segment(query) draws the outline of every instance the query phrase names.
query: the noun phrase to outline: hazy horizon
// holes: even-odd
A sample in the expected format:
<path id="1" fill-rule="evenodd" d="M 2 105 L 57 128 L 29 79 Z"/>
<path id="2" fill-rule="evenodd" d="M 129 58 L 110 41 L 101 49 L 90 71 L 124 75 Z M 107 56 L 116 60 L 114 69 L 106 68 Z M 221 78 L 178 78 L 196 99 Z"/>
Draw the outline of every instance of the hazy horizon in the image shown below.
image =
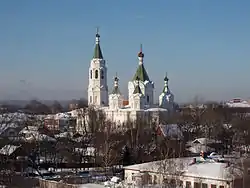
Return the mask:
<path id="1" fill-rule="evenodd" d="M 160 1 L 156 3 L 152 1 L 116 1 L 112 0 L 107 2 L 74 0 L 70 1 L 65 0 L 57 1 L 10 0 L 0 2 L 0 22 L 1 26 L 0 35 L 0 100 L 23 99 L 27 100 L 35 98 L 47 100 L 54 100 L 86 98 L 87 94 L 88 74 L 88 69 L 93 53 L 95 38 L 95 27 L 100 26 L 101 46 L 108 68 L 108 84 L 111 91 L 114 74 L 117 72 L 120 79 L 120 87 L 123 94 L 127 96 L 127 83 L 133 76 L 138 65 L 137 55 L 141 42 L 145 56 L 145 66 L 150 78 L 155 84 L 155 99 L 156 101 L 163 87 L 163 78 L 167 71 L 170 79 L 170 88 L 174 94 L 177 102 L 190 102 L 196 95 L 205 100 L 221 101 L 239 97 L 245 99 L 250 98 L 250 89 L 248 85 L 250 65 L 249 61 L 250 41 L 249 35 L 250 31 L 250 1 L 244 0 L 240 1 L 234 0 L 230 1 L 222 0 L 200 1 L 196 0 L 184 1 Z"/>

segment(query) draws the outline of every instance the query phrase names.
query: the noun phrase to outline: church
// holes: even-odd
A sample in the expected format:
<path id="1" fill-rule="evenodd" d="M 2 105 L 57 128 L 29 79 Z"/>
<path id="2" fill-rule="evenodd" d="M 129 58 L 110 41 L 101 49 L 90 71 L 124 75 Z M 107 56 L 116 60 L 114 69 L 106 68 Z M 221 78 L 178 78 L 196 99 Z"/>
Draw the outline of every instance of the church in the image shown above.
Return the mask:
<path id="1" fill-rule="evenodd" d="M 128 83 L 128 98 L 126 101 L 119 88 L 119 79 L 117 75 L 115 77 L 113 81 L 113 88 L 109 91 L 107 83 L 107 76 L 108 74 L 105 60 L 101 50 L 100 41 L 100 36 L 97 30 L 93 57 L 90 63 L 89 71 L 88 98 L 88 105 L 96 108 L 103 111 L 106 115 L 107 119 L 113 122 L 120 124 L 124 123 L 129 120 L 134 121 L 139 117 L 145 118 L 150 117 L 150 118 L 155 117 L 155 118 L 159 117 L 159 113 L 168 114 L 175 111 L 175 106 L 174 97 L 173 93 L 169 90 L 169 80 L 167 74 L 163 80 L 163 88 L 162 92 L 159 97 L 159 105 L 154 104 L 154 82 L 150 78 L 145 68 L 144 63 L 144 54 L 142 50 L 142 45 L 138 56 L 138 66 L 134 76 Z"/>

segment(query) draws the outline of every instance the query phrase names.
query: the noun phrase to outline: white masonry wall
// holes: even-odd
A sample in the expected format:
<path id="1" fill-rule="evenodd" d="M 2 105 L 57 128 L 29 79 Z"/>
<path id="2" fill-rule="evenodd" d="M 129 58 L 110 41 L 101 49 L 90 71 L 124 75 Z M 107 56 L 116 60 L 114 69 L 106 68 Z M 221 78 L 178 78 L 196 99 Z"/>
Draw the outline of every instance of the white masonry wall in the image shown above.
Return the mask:
<path id="1" fill-rule="evenodd" d="M 88 95 L 88 105 L 101 106 L 107 106 L 108 104 L 108 94 L 107 75 L 107 69 L 105 64 L 105 60 L 97 59 L 92 59 L 91 62 L 89 70 L 89 76 Z"/>

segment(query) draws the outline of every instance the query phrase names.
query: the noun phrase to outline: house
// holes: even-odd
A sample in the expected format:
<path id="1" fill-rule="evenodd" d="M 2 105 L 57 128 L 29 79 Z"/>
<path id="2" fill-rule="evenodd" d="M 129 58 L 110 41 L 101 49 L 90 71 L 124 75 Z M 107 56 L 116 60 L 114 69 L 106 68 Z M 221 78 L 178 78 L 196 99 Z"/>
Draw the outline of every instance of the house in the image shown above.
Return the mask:
<path id="1" fill-rule="evenodd" d="M 20 127 L 15 123 L 10 123 L 8 124 L 1 124 L 0 127 L 0 136 L 3 137 L 8 138 L 13 137 L 17 137 L 20 130 Z"/>
<path id="2" fill-rule="evenodd" d="M 67 130 L 72 127 L 75 127 L 76 123 L 76 118 L 69 112 L 65 113 L 61 113 L 49 115 L 44 119 L 45 127 L 52 131 L 62 131 Z"/>
<path id="3" fill-rule="evenodd" d="M 171 184 L 177 186 L 177 185 L 186 187 L 184 188 L 242 188 L 243 181 L 243 171 L 241 167 L 240 168 L 240 163 L 234 162 L 232 157 L 224 158 L 220 157 L 211 159 L 209 158 L 202 158 L 204 157 L 196 158 L 187 157 L 185 158 L 175 158 L 152 162 L 133 165 L 124 167 L 125 173 L 125 184 L 134 186 L 155 185 Z M 238 159 L 235 161 L 239 161 Z"/>
<path id="4" fill-rule="evenodd" d="M 23 113 L 6 113 L 0 115 L 0 137 L 11 138 L 17 138 L 19 135 L 20 130 L 25 126 L 25 122 L 26 122 L 30 121 L 29 117 L 30 116 Z"/>
<path id="5" fill-rule="evenodd" d="M 18 145 L 6 145 L 0 149 L 0 154 L 1 160 L 3 160 L 7 158 L 10 159 L 16 159 L 17 156 L 23 156 L 27 155 L 25 151 L 21 145 L 17 146 Z"/>
<path id="6" fill-rule="evenodd" d="M 37 134 L 39 131 L 38 132 L 39 127 L 37 126 L 27 126 L 23 128 L 19 133 L 20 136 L 24 138 L 27 138 Z"/>
<path id="7" fill-rule="evenodd" d="M 207 153 L 211 152 L 218 151 L 216 152 L 223 151 L 223 145 L 220 141 L 212 139 L 204 138 L 198 138 L 188 143 L 187 144 L 187 150 L 193 154 L 197 154 L 201 152 L 199 151 L 209 152 Z"/>

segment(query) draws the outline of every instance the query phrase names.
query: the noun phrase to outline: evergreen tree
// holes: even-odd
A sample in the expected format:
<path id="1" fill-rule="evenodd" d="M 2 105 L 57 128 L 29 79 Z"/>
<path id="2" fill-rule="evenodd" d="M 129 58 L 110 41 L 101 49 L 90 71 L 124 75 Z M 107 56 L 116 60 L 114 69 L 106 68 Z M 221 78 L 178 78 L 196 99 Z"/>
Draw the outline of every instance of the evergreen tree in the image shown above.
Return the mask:
<path id="1" fill-rule="evenodd" d="M 131 154 L 129 150 L 128 146 L 125 145 L 123 149 L 122 156 L 122 160 L 123 166 L 126 166 L 131 165 L 132 161 L 131 158 Z"/>

